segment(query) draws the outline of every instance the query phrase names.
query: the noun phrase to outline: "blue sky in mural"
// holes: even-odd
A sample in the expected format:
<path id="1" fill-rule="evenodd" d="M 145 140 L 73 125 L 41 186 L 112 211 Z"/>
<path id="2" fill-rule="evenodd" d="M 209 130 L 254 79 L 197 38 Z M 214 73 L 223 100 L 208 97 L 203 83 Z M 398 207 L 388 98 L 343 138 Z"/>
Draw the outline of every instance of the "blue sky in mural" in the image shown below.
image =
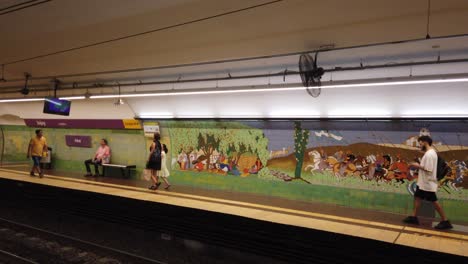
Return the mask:
<path id="1" fill-rule="evenodd" d="M 365 142 L 375 144 L 389 143 L 390 144 L 402 144 L 409 138 L 415 136 L 419 136 L 419 131 L 367 131 L 345 130 L 332 130 L 328 131 L 320 130 L 311 130 L 310 134 L 308 147 L 331 146 L 347 145 L 361 142 Z M 277 129 L 263 129 L 265 136 L 269 138 L 269 150 L 280 150 L 294 145 L 293 134 L 295 130 Z M 440 142 L 445 145 L 457 145 L 468 146 L 468 135 L 465 133 L 441 132 L 435 132 L 430 134 L 435 142 Z"/>

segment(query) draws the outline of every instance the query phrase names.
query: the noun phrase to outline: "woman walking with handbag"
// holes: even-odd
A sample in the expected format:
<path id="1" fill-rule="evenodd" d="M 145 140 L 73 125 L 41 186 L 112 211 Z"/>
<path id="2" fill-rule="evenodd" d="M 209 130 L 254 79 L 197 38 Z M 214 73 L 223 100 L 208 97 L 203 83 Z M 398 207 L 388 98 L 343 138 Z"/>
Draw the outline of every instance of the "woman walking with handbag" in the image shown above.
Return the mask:
<path id="1" fill-rule="evenodd" d="M 155 190 L 159 187 L 161 183 L 159 181 L 159 176 L 161 169 L 162 158 L 161 153 L 162 149 L 160 141 L 160 135 L 157 131 L 155 134 L 154 132 L 154 139 L 152 144 L 150 148 L 150 152 L 147 163 L 147 169 L 151 169 L 151 177 L 153 181 L 153 185 L 148 188 L 151 190 Z"/>

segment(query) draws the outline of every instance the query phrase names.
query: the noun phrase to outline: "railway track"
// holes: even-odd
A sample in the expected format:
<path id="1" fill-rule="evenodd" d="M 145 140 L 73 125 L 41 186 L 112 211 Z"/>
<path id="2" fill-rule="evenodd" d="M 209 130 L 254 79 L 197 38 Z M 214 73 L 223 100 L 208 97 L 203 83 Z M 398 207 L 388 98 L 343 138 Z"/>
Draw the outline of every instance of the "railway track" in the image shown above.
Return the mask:
<path id="1" fill-rule="evenodd" d="M 15 264 L 38 264 L 38 262 L 33 261 L 19 256 L 11 252 L 5 251 L 0 249 L 0 263 L 10 264 L 8 263 Z"/>
<path id="2" fill-rule="evenodd" d="M 6 219 L 0 218 L 0 263 L 41 263 L 56 264 L 67 263 L 97 263 L 116 264 L 120 263 L 157 264 L 162 264 L 166 262 L 151 259 L 121 250 L 83 240 L 27 225 Z"/>

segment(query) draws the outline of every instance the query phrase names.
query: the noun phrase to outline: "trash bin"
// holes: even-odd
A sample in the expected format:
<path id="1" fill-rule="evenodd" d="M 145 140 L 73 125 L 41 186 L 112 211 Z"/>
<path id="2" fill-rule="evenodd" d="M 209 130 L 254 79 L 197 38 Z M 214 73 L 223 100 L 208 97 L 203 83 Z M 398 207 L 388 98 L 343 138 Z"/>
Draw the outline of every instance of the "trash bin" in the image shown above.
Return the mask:
<path id="1" fill-rule="evenodd" d="M 41 159 L 40 164 L 42 169 L 52 169 L 51 164 L 52 148 L 48 147 L 47 150 L 48 148 L 47 152 L 44 152 L 43 157 Z"/>

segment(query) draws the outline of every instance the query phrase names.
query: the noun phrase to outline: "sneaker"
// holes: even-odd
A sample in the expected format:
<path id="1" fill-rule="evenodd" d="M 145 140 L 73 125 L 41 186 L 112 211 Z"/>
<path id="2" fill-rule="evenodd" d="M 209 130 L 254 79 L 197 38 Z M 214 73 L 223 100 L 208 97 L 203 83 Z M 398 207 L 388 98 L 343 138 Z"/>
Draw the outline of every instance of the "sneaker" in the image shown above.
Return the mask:
<path id="1" fill-rule="evenodd" d="M 151 185 L 151 186 L 147 188 L 150 190 L 155 190 L 156 188 L 156 186 L 155 185 Z"/>
<path id="2" fill-rule="evenodd" d="M 42 171 L 39 175 L 39 178 L 43 178 L 44 174 Z"/>
<path id="3" fill-rule="evenodd" d="M 88 173 L 83 176 L 87 177 L 91 177 L 93 175 L 90 173 Z"/>
<path id="4" fill-rule="evenodd" d="M 419 225 L 419 221 L 417 217 L 413 216 L 410 216 L 406 217 L 403 221 L 404 223 L 411 224 Z"/>
<path id="5" fill-rule="evenodd" d="M 442 221 L 434 227 L 435 229 L 444 230 L 448 229 L 452 229 L 453 227 L 450 222 L 449 220 L 444 220 L 446 221 Z"/>
<path id="6" fill-rule="evenodd" d="M 161 182 L 158 182 L 155 187 L 155 190 L 157 190 L 161 184 Z"/>
<path id="7" fill-rule="evenodd" d="M 30 172 L 30 176 L 34 176 L 33 177 L 35 176 L 34 172 Z"/>

